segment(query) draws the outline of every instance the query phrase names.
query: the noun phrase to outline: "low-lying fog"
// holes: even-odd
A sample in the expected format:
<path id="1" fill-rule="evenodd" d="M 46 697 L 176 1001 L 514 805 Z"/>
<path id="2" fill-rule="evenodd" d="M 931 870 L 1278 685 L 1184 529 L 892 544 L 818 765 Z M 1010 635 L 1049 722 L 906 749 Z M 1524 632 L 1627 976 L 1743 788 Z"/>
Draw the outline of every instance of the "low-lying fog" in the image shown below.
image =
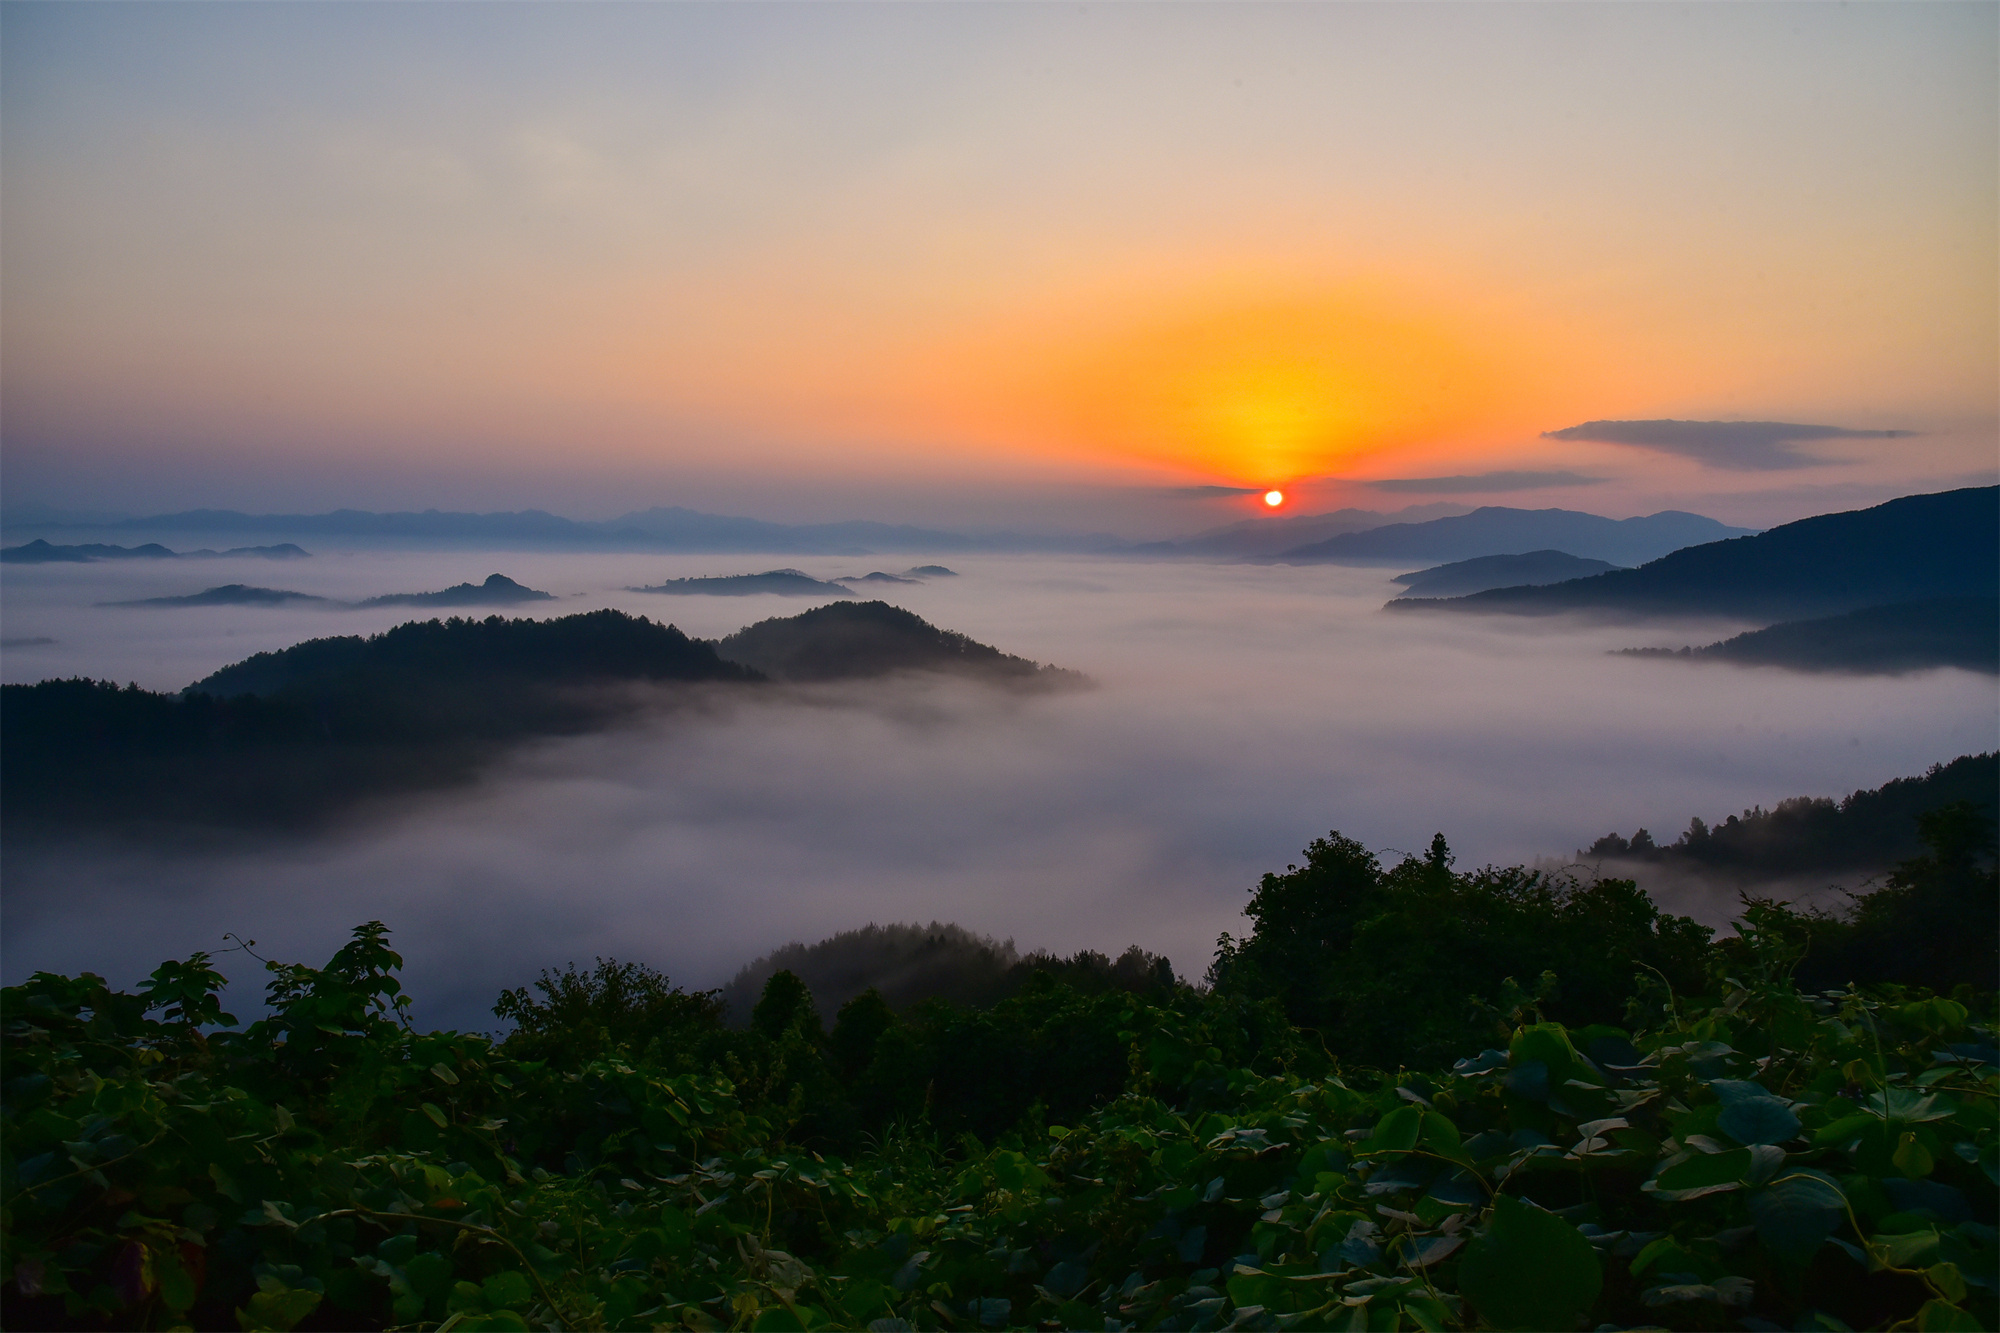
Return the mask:
<path id="1" fill-rule="evenodd" d="M 470 790 L 438 794 L 339 835 L 199 856 L 144 854 L 94 846 L 7 854 L 0 963 L 10 983 L 37 969 L 97 971 L 128 985 L 163 958 L 221 946 L 225 930 L 258 940 L 258 954 L 321 963 L 354 924 L 378 917 L 393 927 L 424 1022 L 490 1029 L 492 998 L 546 967 L 605 954 L 648 962 L 690 986 L 714 986 L 766 949 L 874 921 L 940 919 L 1057 952 L 1145 945 L 1197 977 L 1261 873 L 1297 860 L 1306 841 L 1335 827 L 1392 858 L 1444 831 L 1464 865 L 1564 856 L 1602 833 L 1645 825 L 1666 842 L 1688 823 L 1801 794 L 1839 796 L 1996 743 L 1992 680 L 1949 670 L 1888 679 L 1818 676 L 1606 656 L 1611 647 L 1712 642 L 1741 625 L 1642 626 L 1379 613 L 1397 570 L 1230 566 L 1057 557 L 777 557 L 325 552 L 308 559 L 10 566 L 2 574 L 6 681 L 83 675 L 175 689 L 241 657 L 320 635 L 376 631 L 412 617 L 409 609 L 99 608 L 93 603 L 189 593 L 232 581 L 343 598 L 439 589 L 497 572 L 560 596 L 523 613 L 549 616 L 614 605 L 710 638 L 817 603 L 776 597 L 671 597 L 618 591 L 623 586 L 792 565 L 820 579 L 938 561 L 962 576 L 868 591 L 1005 651 L 1086 671 L 1096 689 L 1024 698 L 938 680 L 715 697 L 616 732 L 524 748 Z M 261 975 L 237 953 L 225 968 L 261 990 Z M 1699 896 L 1680 905 L 1717 922 L 1718 903 Z"/>

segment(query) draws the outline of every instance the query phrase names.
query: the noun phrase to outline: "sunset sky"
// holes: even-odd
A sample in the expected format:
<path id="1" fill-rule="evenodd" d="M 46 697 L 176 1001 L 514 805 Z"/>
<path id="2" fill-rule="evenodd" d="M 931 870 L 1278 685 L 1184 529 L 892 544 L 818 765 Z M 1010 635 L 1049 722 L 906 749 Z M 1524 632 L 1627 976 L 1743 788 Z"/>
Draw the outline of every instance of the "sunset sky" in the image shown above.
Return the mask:
<path id="1" fill-rule="evenodd" d="M 858 518 L 1167 534 L 1263 510 L 1255 492 L 1283 487 L 1289 512 L 1447 500 L 1631 514 L 1681 507 L 1752 525 L 1994 478 L 1999 397 L 1996 5 L 282 5 L 101 3 L 0 7 L 0 479 L 6 502 L 111 509 L 543 508 L 591 518 L 661 503 L 787 520 Z M 1814 432 L 1694 432 L 1578 425 L 1667 420 L 1794 423 Z"/>

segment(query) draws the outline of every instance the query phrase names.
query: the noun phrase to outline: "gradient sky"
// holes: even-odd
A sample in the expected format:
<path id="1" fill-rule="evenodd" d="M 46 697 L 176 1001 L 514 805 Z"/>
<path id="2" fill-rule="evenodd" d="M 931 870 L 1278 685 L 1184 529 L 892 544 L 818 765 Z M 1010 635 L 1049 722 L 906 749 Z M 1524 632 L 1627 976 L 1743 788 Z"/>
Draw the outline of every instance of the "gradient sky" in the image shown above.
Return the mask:
<path id="1" fill-rule="evenodd" d="M 1205 526 L 1258 508 L 1254 496 L 1177 497 L 1188 487 L 1288 488 L 1291 510 L 1446 500 L 1642 513 L 1677 506 L 1755 525 L 1993 477 L 1996 468 L 2000 5 L 1953 5 L 279 5 L 0 5 L 0 481 L 6 500 L 92 509 L 544 508 L 589 517 L 665 503 L 766 517 L 1094 527 L 1138 535 Z M 1666 419 L 1781 422 L 1902 433 L 1700 449 L 1545 436 L 1585 422 Z"/>

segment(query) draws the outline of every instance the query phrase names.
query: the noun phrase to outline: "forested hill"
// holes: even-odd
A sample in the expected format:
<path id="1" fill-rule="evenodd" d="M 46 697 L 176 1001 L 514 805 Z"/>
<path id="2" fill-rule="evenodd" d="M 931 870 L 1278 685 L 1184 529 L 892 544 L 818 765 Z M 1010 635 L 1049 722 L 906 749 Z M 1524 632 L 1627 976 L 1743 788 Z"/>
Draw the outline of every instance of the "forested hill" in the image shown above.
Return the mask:
<path id="1" fill-rule="evenodd" d="M 1761 533 L 1680 549 L 1642 566 L 1546 586 L 1501 588 L 1453 599 L 1394 601 L 1395 609 L 1447 609 L 1528 614 L 1581 610 L 1732 615 L 1776 619 L 1832 614 L 1872 606 L 1948 597 L 1994 597 L 2000 586 L 2000 487 L 1982 487 L 1900 498 L 1868 509 L 1816 516 Z"/>
<path id="2" fill-rule="evenodd" d="M 1783 622 L 1703 647 L 1625 649 L 1623 655 L 1785 668 L 1799 671 L 1894 674 L 1937 667 L 1953 667 L 1992 674 L 2000 673 L 2000 598 L 1964 597 L 1897 603 L 1830 616 Z"/>
<path id="3" fill-rule="evenodd" d="M 1647 829 L 1638 829 L 1630 839 L 1612 832 L 1578 853 L 1579 859 L 1629 859 L 1680 865 L 1751 882 L 1821 871 L 1880 870 L 1921 850 L 1919 816 L 1957 802 L 1966 802 L 1991 823 L 2000 800 L 2000 753 L 1961 756 L 1922 775 L 1893 780 L 1874 790 L 1858 790 L 1841 799 L 1802 796 L 1780 801 L 1773 809 L 1754 808 L 1711 825 L 1696 816 L 1676 842 L 1659 846 Z"/>
<path id="4" fill-rule="evenodd" d="M 659 695 L 623 687 L 641 684 L 754 686 L 768 679 L 758 665 L 767 661 L 784 677 L 816 680 L 876 676 L 903 669 L 955 673 L 994 683 L 1043 685 L 1081 678 L 1007 655 L 878 602 L 828 607 L 792 619 L 765 621 L 719 646 L 643 618 L 608 609 L 549 620 L 501 618 L 416 621 L 376 635 L 324 638 L 253 656 L 172 695 L 80 679 L 0 687 L 0 760 L 7 774 L 0 801 L 12 835 L 47 827 L 149 826 L 156 829 L 312 825 L 370 799 L 465 781 L 508 745 L 535 736 L 570 734 L 607 726 Z"/>
<path id="5" fill-rule="evenodd" d="M 411 622 L 373 636 L 346 636 L 313 640 L 276 652 L 261 653 L 198 681 L 190 690 L 224 697 L 242 694 L 270 695 L 289 690 L 321 690 L 346 684 L 380 685 L 428 680 L 468 681 L 510 676 L 552 683 L 622 680 L 744 680 L 757 674 L 718 656 L 712 644 L 687 637 L 676 628 L 612 609 L 547 620 L 488 618 Z"/>
<path id="6" fill-rule="evenodd" d="M 1001 682 L 1028 684 L 1080 683 L 1078 674 L 1004 653 L 953 631 L 941 630 L 909 612 L 879 601 L 820 606 L 796 616 L 759 622 L 721 640 L 716 646 L 723 656 L 780 679 L 810 681 L 877 676 L 897 671 L 945 672 Z"/>

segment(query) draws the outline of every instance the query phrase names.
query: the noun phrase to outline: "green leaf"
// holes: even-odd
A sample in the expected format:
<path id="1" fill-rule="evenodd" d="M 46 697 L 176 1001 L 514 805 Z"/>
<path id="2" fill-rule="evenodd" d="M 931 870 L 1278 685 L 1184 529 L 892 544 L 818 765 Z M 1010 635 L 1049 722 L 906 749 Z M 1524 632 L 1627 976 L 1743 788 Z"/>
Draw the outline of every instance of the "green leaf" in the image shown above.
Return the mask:
<path id="1" fill-rule="evenodd" d="M 1665 1168 L 1647 1186 L 1659 1193 L 1678 1199 L 1689 1199 L 1737 1188 L 1747 1180 L 1754 1162 L 1752 1151 L 1747 1147 L 1726 1152 L 1712 1154 L 1696 1152 L 1686 1159 Z"/>
<path id="2" fill-rule="evenodd" d="M 1383 1116 L 1377 1124 L 1367 1147 L 1371 1151 L 1407 1151 L 1416 1148 L 1422 1130 L 1423 1110 L 1413 1105 L 1403 1105 Z"/>
<path id="3" fill-rule="evenodd" d="M 404 1269 L 410 1289 L 427 1299 L 442 1298 L 449 1292 L 453 1281 L 453 1263 L 447 1256 L 434 1252 L 425 1252 L 412 1257 Z"/>
<path id="4" fill-rule="evenodd" d="M 250 1297 L 247 1307 L 238 1309 L 236 1315 L 239 1325 L 248 1333 L 270 1330 L 286 1333 L 313 1311 L 321 1299 L 320 1293 L 308 1290 L 291 1289 L 278 1285 L 272 1290 L 259 1291 Z"/>
<path id="5" fill-rule="evenodd" d="M 1800 1130 L 1800 1122 L 1789 1106 L 1777 1098 L 1769 1096 L 1756 1096 L 1733 1101 L 1725 1106 L 1717 1120 L 1718 1126 L 1738 1142 L 1746 1145 L 1761 1144 L 1774 1145 L 1786 1142 L 1797 1136 Z"/>
<path id="6" fill-rule="evenodd" d="M 1781 1178 L 1751 1197 L 1749 1208 L 1758 1237 L 1774 1255 L 1785 1262 L 1802 1267 L 1808 1263 L 1840 1225 L 1844 1215 L 1844 1194 L 1832 1179 L 1817 1172 L 1803 1171 Z"/>
<path id="7" fill-rule="evenodd" d="M 1468 1244 L 1458 1270 L 1460 1290 L 1488 1322 L 1501 1329 L 1564 1330 L 1573 1329 L 1601 1291 L 1602 1275 L 1598 1256 L 1588 1240 L 1565 1220 L 1504 1194 L 1495 1199 L 1488 1227 Z"/>
<path id="8" fill-rule="evenodd" d="M 1940 1300 L 1933 1299 L 1926 1302 L 1917 1312 L 1916 1327 L 1919 1333 L 1977 1333 L 1985 1327 L 1980 1320 L 1964 1310 Z"/>
<path id="9" fill-rule="evenodd" d="M 518 1309 L 529 1304 L 532 1299 L 532 1292 L 526 1277 L 519 1272 L 507 1271 L 488 1277 L 481 1285 L 482 1296 L 489 1305 L 501 1308 Z"/>
<path id="10" fill-rule="evenodd" d="M 429 1072 L 441 1081 L 449 1085 L 456 1085 L 459 1081 L 457 1074 L 441 1062 L 432 1066 Z"/>
<path id="11" fill-rule="evenodd" d="M 423 1102 L 420 1108 L 424 1114 L 440 1128 L 445 1128 L 448 1122 L 445 1113 L 437 1106 L 428 1102 Z"/>

